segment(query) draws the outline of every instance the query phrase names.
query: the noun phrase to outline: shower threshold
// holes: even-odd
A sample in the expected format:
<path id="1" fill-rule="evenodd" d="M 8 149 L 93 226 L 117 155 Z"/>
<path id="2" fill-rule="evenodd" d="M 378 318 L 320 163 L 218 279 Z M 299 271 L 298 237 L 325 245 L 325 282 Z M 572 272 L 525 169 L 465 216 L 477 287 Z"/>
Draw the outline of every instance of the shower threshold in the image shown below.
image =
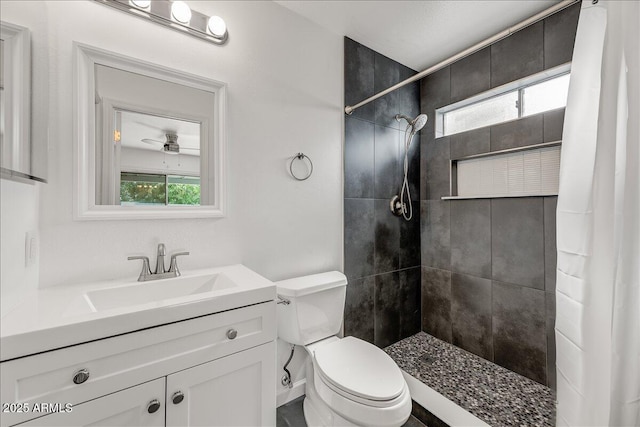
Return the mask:
<path id="1" fill-rule="evenodd" d="M 498 427 L 525 426 L 555 427 L 556 393 L 547 387 L 425 333 L 419 332 L 384 349 L 394 360 L 402 370 L 414 401 L 447 425 L 452 427 L 461 426 L 488 426 Z"/>

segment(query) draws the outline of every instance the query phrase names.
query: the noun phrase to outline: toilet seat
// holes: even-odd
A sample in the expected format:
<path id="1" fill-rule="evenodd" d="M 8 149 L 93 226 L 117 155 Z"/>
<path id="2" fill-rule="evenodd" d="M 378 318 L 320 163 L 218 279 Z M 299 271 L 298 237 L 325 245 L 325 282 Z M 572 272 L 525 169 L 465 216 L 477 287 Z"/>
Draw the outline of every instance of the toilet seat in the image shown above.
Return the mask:
<path id="1" fill-rule="evenodd" d="M 395 363 L 384 351 L 369 343 L 353 337 L 347 337 L 342 339 L 335 339 L 325 344 L 313 349 L 314 363 L 319 379 L 335 392 L 347 398 L 366 405 L 378 407 L 385 407 L 393 403 L 403 392 L 406 386 L 401 371 Z"/>

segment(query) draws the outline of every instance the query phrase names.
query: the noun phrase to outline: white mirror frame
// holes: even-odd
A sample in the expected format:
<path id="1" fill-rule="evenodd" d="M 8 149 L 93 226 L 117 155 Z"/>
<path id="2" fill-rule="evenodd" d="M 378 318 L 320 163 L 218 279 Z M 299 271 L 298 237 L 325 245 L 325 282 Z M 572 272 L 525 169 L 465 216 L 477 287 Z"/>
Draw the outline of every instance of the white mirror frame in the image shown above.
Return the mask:
<path id="1" fill-rule="evenodd" d="M 226 164 L 225 160 L 226 146 L 225 118 L 226 114 L 226 83 L 213 80 L 128 57 L 104 50 L 74 42 L 74 91 L 73 98 L 75 122 L 73 128 L 74 152 L 74 220 L 166 219 L 187 218 L 225 217 L 226 191 L 225 182 Z M 96 64 L 102 65 L 214 93 L 215 101 L 213 122 L 205 142 L 210 150 L 208 169 L 200 173 L 214 189 L 214 195 L 209 205 L 197 206 L 139 206 L 97 205 L 95 195 L 95 161 L 96 139 L 95 119 L 96 115 L 95 96 L 95 81 L 94 68 Z"/>
<path id="2" fill-rule="evenodd" d="M 31 106 L 31 55 L 30 32 L 27 28 L 1 21 L 0 28 L 0 36 L 4 42 L 4 57 L 1 65 L 4 70 L 5 103 L 4 113 L 5 127 L 5 145 L 3 155 L 9 158 L 8 170 L 15 172 L 24 177 L 31 178 L 31 149 L 30 132 L 31 124 L 30 120 Z"/>

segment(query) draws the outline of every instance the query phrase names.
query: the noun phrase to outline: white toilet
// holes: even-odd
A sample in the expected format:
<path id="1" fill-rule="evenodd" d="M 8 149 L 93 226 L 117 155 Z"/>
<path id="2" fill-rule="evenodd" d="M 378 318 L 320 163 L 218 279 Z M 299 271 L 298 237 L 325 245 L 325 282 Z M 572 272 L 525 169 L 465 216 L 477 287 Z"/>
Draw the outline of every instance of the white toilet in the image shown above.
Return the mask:
<path id="1" fill-rule="evenodd" d="M 393 360 L 378 347 L 354 337 L 338 338 L 343 318 L 347 280 L 342 273 L 335 271 L 276 282 L 278 296 L 280 300 L 277 311 L 279 338 L 289 343 L 304 346 L 309 354 L 306 370 L 306 396 L 304 402 L 304 415 L 309 426 L 376 426 L 385 427 L 400 426 L 406 422 L 410 415 L 412 405 L 409 390 L 400 370 Z"/>

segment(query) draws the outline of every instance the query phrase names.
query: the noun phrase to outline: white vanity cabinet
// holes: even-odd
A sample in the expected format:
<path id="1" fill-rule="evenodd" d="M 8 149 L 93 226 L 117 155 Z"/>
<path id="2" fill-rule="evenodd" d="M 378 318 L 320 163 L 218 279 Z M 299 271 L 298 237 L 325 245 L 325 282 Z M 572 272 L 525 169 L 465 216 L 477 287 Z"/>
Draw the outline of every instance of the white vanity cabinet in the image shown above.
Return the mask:
<path id="1" fill-rule="evenodd" d="M 2 412 L 2 426 L 22 425 L 63 426 L 107 425 L 112 426 L 275 425 L 275 302 L 262 303 L 151 328 L 16 359 L 0 363 L 1 401 L 30 407 L 26 412 Z M 33 412 L 34 405 L 45 404 L 71 404 L 71 412 Z"/>

